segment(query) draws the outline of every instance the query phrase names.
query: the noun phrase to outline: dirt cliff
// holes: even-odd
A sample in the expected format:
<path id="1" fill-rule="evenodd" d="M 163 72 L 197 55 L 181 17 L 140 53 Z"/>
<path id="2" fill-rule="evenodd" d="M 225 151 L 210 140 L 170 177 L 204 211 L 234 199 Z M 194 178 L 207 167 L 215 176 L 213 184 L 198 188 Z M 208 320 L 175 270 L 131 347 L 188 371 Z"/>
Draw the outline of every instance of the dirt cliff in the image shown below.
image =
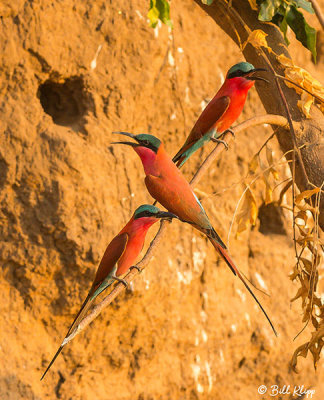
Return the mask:
<path id="1" fill-rule="evenodd" d="M 146 400 L 271 398 L 257 394 L 259 385 L 302 385 L 316 390 L 315 399 L 324 399 L 323 364 L 314 372 L 311 359 L 300 360 L 298 376 L 289 369 L 289 361 L 295 348 L 308 339 L 309 331 L 292 340 L 302 327 L 300 303 L 289 304 L 297 289 L 288 276 L 295 261 L 289 217 L 275 209 L 260 209 L 260 218 L 254 228 L 229 241 L 231 254 L 251 281 L 269 292 L 271 298 L 258 294 L 279 332 L 277 339 L 253 301 L 204 238 L 190 227 L 174 222 L 168 229 L 169 235 L 146 270 L 134 281 L 133 290 L 122 295 L 82 334 L 66 347 L 43 382 L 39 380 L 88 291 L 105 246 L 127 221 L 137 206 L 152 200 L 144 188 L 142 169 L 135 153 L 128 149 L 111 146 L 113 130 L 126 130 L 136 133 L 149 132 L 161 137 L 171 155 L 179 148 L 202 109 L 218 89 L 228 68 L 242 59 L 240 52 L 214 23 L 192 1 L 172 2 L 173 36 L 164 25 L 152 30 L 146 19 L 148 1 L 66 0 L 4 1 L 0 4 L 0 92 L 0 252 L 1 272 L 0 399 L 127 399 Z M 242 133 L 197 186 L 203 193 L 218 195 L 204 197 L 203 205 L 222 238 L 226 238 L 235 208 L 242 193 L 242 179 L 246 175 L 249 161 L 271 133 L 270 127 L 258 127 Z M 323 61 L 314 67 L 309 55 L 301 46 L 294 44 L 293 52 L 298 63 L 307 68 L 320 80 L 324 82 Z M 253 88 L 240 120 L 265 113 Z M 187 163 L 184 172 L 189 179 L 211 147 L 207 146 Z M 271 145 L 279 158 L 279 150 L 273 141 Z M 263 195 L 261 188 L 257 193 L 260 201 Z M 291 394 L 274 397 L 288 399 Z M 157 227 L 149 234 L 148 243 Z"/>

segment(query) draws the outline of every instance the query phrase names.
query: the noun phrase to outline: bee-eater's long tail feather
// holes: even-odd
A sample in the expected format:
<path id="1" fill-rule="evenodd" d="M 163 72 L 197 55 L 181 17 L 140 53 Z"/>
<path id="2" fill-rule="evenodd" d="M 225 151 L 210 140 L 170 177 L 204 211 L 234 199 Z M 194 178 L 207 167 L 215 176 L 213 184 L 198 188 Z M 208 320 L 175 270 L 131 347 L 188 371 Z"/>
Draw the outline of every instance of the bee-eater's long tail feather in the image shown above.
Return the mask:
<path id="1" fill-rule="evenodd" d="M 180 156 L 175 156 L 172 161 L 174 162 L 179 169 L 182 167 L 182 164 L 186 157 L 181 154 L 178 155 Z"/>
<path id="2" fill-rule="evenodd" d="M 66 335 L 67 338 L 79 324 L 82 320 L 88 311 L 89 309 L 96 297 L 92 297 L 92 294 L 88 294 L 87 298 L 86 298 L 81 307 L 75 318 L 70 327 Z"/>
<path id="3" fill-rule="evenodd" d="M 190 142 L 186 142 L 177 153 L 173 158 L 172 160 L 177 166 L 180 169 L 187 160 L 191 155 L 193 153 L 198 149 L 193 149 L 195 148 L 194 143 Z"/>
<path id="4" fill-rule="evenodd" d="M 172 161 L 176 164 L 177 164 L 177 167 L 181 162 L 183 160 L 179 160 L 183 157 L 181 157 L 182 155 L 182 147 L 177 154 L 173 157 Z"/>
<path id="5" fill-rule="evenodd" d="M 44 380 L 43 379 L 54 362 L 62 350 L 64 346 L 61 345 L 57 351 L 53 358 L 47 367 L 40 380 Z"/>
<path id="6" fill-rule="evenodd" d="M 66 338 L 70 335 L 79 324 L 82 320 L 89 309 L 91 305 L 95 299 L 95 297 L 91 298 L 93 294 L 88 294 L 87 298 L 86 298 L 81 307 L 70 327 L 65 337 Z M 63 344 L 61 345 L 51 361 L 42 376 L 40 380 L 42 380 L 62 350 L 65 345 L 63 341 Z"/>
<path id="7" fill-rule="evenodd" d="M 185 154 L 184 156 L 180 151 L 173 157 L 172 161 L 176 164 L 176 165 L 180 170 L 183 164 L 186 160 Z"/>
<path id="8" fill-rule="evenodd" d="M 272 329 L 277 337 L 277 333 L 269 317 L 261 304 L 251 289 L 248 285 L 230 257 L 228 253 L 225 248 L 222 247 L 217 241 L 217 240 L 211 237 L 208 237 L 208 238 L 215 248 L 219 253 L 235 275 L 237 275 L 244 285 L 256 302 L 260 308 L 267 319 Z"/>

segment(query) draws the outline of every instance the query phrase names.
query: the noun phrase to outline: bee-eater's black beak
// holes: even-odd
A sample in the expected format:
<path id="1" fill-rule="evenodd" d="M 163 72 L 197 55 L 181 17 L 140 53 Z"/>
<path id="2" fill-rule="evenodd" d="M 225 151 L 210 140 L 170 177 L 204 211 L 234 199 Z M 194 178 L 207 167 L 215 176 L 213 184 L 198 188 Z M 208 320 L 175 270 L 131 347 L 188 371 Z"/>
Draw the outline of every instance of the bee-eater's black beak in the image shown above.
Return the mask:
<path id="1" fill-rule="evenodd" d="M 255 81 L 256 80 L 264 81 L 265 82 L 269 83 L 269 81 L 263 77 L 255 76 L 253 75 L 257 72 L 262 72 L 260 71 L 267 72 L 267 69 L 261 68 L 255 68 L 247 73 L 245 77 L 246 79 Z"/>
<path id="2" fill-rule="evenodd" d="M 124 142 L 120 141 L 122 142 L 111 142 L 111 144 L 121 144 L 128 145 L 134 147 L 138 147 L 139 145 L 138 143 L 130 142 Z"/>
<path id="3" fill-rule="evenodd" d="M 121 141 L 119 142 L 113 142 L 110 144 L 121 144 L 128 145 L 134 147 L 140 146 L 139 145 L 138 143 L 130 142 L 125 142 Z M 135 135 L 132 134 L 127 132 L 117 131 L 115 132 L 111 132 L 114 134 L 119 134 L 124 135 L 130 137 L 135 140 L 137 140 Z"/>
<path id="4" fill-rule="evenodd" d="M 156 218 L 167 219 L 172 220 L 173 218 L 178 219 L 179 219 L 176 215 L 170 212 L 165 212 L 161 211 L 156 214 L 155 213 Z"/>

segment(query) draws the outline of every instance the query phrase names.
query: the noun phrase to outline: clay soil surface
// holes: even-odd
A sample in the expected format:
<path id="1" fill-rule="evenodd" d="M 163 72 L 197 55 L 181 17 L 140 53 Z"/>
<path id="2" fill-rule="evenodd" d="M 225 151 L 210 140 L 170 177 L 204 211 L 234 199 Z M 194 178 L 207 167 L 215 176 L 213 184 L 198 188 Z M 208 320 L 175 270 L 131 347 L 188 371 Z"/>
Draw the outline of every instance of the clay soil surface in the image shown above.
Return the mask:
<path id="1" fill-rule="evenodd" d="M 0 119 L 0 327 L 0 400 L 83 399 L 127 400 L 266 399 L 293 399 L 292 394 L 273 397 L 257 393 L 259 385 L 300 385 L 315 389 L 314 399 L 324 399 L 324 376 L 321 361 L 315 373 L 310 356 L 299 363 L 299 375 L 292 372 L 288 365 L 294 349 L 309 339 L 310 329 L 292 341 L 302 327 L 300 302 L 290 303 L 298 287 L 289 278 L 294 259 L 290 217 L 279 209 L 262 205 L 264 186 L 261 182 L 255 192 L 261 213 L 256 225 L 235 239 L 235 224 L 230 239 L 230 251 L 240 268 L 254 284 L 269 292 L 270 298 L 258 293 L 279 333 L 277 338 L 243 286 L 233 275 L 202 236 L 190 227 L 174 222 L 168 228 L 168 234 L 148 267 L 134 282 L 132 290 L 124 293 L 94 321 L 90 327 L 65 348 L 44 381 L 40 378 L 90 288 L 94 273 L 107 244 L 128 220 L 137 206 L 153 201 L 144 188 L 142 168 L 136 155 L 130 148 L 114 147 L 112 130 L 126 130 L 136 133 L 151 132 L 163 140 L 171 155 L 176 152 L 209 99 L 216 93 L 228 68 L 243 59 L 240 51 L 211 19 L 191 0 L 172 1 L 173 36 L 165 25 L 152 30 L 146 19 L 148 1 L 80 0 L 2 0 L 0 6 L 0 88 L 1 96 Z M 213 224 L 225 241 L 237 203 L 243 191 L 242 180 L 247 175 L 249 161 L 273 131 L 263 126 L 241 133 L 198 185 L 199 195 Z M 296 61 L 324 82 L 323 59 L 315 66 L 304 48 L 295 43 L 290 49 Z M 240 121 L 265 113 L 256 92 L 252 89 Z M 189 179 L 212 147 L 208 145 L 187 163 L 183 171 Z M 273 140 L 270 144 L 276 160 L 282 155 Z M 150 231 L 145 245 L 156 231 L 157 226 Z M 289 170 L 283 167 L 282 178 Z"/>

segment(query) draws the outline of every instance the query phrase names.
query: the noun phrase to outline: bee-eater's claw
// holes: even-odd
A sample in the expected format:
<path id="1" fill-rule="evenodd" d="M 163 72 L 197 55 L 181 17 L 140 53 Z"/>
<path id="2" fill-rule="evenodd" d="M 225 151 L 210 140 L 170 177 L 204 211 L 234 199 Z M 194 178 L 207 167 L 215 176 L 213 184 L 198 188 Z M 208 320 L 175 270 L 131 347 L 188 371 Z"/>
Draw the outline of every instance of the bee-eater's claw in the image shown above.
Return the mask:
<path id="1" fill-rule="evenodd" d="M 129 269 L 129 270 L 136 269 L 140 274 L 142 271 L 143 270 L 139 267 L 135 265 L 133 267 L 132 265 Z"/>
<path id="2" fill-rule="evenodd" d="M 123 283 L 126 288 L 128 288 L 129 284 L 127 281 L 121 278 L 119 278 L 115 276 L 113 276 L 112 279 L 121 283 Z"/>
<path id="3" fill-rule="evenodd" d="M 211 142 L 212 141 L 219 144 L 223 144 L 226 150 L 228 150 L 229 147 L 228 146 L 227 142 L 223 140 L 214 138 L 211 138 Z"/>
<path id="4" fill-rule="evenodd" d="M 224 131 L 223 134 L 224 136 L 227 132 L 228 133 L 232 134 L 233 138 L 235 138 L 235 133 L 232 129 L 228 129 Z"/>

